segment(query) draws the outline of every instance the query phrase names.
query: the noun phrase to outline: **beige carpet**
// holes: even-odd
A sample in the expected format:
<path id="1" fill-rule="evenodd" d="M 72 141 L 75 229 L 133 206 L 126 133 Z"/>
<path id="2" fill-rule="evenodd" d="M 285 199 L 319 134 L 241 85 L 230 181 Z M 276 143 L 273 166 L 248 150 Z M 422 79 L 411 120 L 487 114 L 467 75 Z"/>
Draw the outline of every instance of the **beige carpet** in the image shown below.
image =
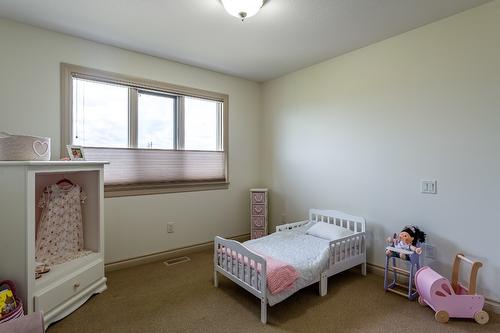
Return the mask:
<path id="1" fill-rule="evenodd" d="M 225 278 L 221 277 L 219 289 L 212 286 L 212 252 L 202 252 L 191 256 L 191 262 L 168 267 L 160 262 L 108 273 L 108 291 L 91 298 L 85 305 L 61 321 L 50 326 L 48 333 L 69 332 L 75 333 L 82 332 L 246 332 L 374 332 L 387 333 L 416 332 L 420 333 L 443 332 L 500 332 L 500 315 L 491 315 L 489 324 L 481 326 L 470 320 L 452 320 L 447 324 L 436 323 L 432 311 L 400 296 L 384 292 L 382 279 L 374 274 L 363 277 L 355 272 L 347 272 L 329 279 L 328 296 L 319 297 L 317 284 L 304 289 L 268 310 L 268 325 L 260 324 L 260 301 Z"/>

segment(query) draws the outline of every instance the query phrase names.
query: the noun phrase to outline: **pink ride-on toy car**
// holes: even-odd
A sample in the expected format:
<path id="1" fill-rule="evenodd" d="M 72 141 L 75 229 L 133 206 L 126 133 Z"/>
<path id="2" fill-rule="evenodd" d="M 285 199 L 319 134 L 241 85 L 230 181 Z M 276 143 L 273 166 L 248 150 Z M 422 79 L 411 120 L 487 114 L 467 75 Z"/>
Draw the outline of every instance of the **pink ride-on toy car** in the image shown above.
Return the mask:
<path id="1" fill-rule="evenodd" d="M 476 285 L 477 273 L 482 264 L 471 260 L 461 254 L 457 254 L 453 265 L 452 282 L 445 278 L 427 266 L 418 270 L 415 275 L 415 282 L 417 290 L 419 294 L 418 302 L 423 305 L 429 305 L 435 312 L 435 318 L 438 322 L 447 323 L 450 317 L 461 318 L 474 318 L 477 323 L 482 324 L 486 324 L 489 319 L 488 313 L 483 310 L 484 302 L 484 296 L 480 295 L 476 295 Z M 462 260 L 472 264 L 469 286 L 469 289 L 463 285 L 458 281 L 460 264 Z"/>

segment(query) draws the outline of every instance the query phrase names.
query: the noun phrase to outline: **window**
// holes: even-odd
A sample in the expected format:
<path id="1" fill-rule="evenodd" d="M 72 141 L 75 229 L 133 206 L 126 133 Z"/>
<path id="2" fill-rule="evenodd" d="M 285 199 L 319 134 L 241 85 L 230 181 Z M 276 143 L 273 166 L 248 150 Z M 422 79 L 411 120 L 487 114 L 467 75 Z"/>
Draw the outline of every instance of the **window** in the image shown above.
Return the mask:
<path id="1" fill-rule="evenodd" d="M 84 146 L 101 147 L 127 147 L 128 143 L 128 91 L 127 87 L 82 79 L 73 79 L 73 137 L 72 144 Z"/>
<path id="2" fill-rule="evenodd" d="M 138 94 L 138 148 L 172 149 L 176 148 L 175 141 L 175 130 L 176 98 L 174 97 L 140 91 Z"/>
<path id="3" fill-rule="evenodd" d="M 217 102 L 200 99 L 196 98 L 186 97 L 184 103 L 185 108 L 184 131 L 184 145 L 185 149 L 194 150 L 217 150 L 221 148 L 220 135 L 220 127 L 217 125 L 220 123 L 219 106 Z"/>
<path id="4" fill-rule="evenodd" d="M 62 144 L 61 151 L 65 155 L 65 144 L 81 145 L 85 147 L 87 159 L 111 161 L 105 168 L 104 176 L 106 196 L 117 196 L 195 190 L 227 188 L 227 109 L 228 99 L 227 95 L 125 76 L 62 63 Z"/>

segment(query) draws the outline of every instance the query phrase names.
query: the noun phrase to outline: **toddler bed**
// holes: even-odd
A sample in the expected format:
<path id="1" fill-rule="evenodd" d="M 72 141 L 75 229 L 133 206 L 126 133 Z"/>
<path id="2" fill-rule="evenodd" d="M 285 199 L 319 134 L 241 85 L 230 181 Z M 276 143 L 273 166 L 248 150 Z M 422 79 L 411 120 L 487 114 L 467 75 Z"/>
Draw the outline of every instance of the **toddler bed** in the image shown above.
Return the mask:
<path id="1" fill-rule="evenodd" d="M 364 218 L 346 214 L 338 211 L 311 209 L 309 213 L 309 220 L 282 225 L 276 227 L 276 232 L 267 236 L 242 243 L 217 236 L 214 241 L 214 286 L 218 286 L 218 272 L 222 274 L 261 300 L 261 322 L 265 324 L 267 320 L 267 303 L 271 306 L 284 300 L 297 291 L 319 281 L 320 296 L 324 296 L 327 292 L 327 281 L 328 277 L 361 264 L 361 273 L 366 276 L 366 245 L 365 222 Z M 319 223 L 325 223 L 336 226 L 340 232 L 325 238 L 316 237 L 311 228 Z M 322 224 L 315 227 L 325 226 Z"/>

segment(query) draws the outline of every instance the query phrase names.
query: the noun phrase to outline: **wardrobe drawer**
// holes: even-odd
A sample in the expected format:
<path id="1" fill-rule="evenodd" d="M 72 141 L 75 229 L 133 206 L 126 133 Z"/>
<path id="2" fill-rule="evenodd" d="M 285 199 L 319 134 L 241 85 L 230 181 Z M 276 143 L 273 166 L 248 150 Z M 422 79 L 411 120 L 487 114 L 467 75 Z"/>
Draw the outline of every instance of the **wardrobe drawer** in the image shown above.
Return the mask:
<path id="1" fill-rule="evenodd" d="M 252 203 L 255 204 L 260 204 L 265 203 L 265 197 L 266 193 L 264 192 L 252 192 Z"/>
<path id="2" fill-rule="evenodd" d="M 253 229 L 255 230 L 252 230 L 251 235 L 251 239 L 255 239 L 265 236 L 266 234 L 265 230 L 261 229 L 263 230 L 258 229 L 258 230 Z"/>
<path id="3" fill-rule="evenodd" d="M 265 214 L 265 205 L 263 204 L 252 204 L 252 206 L 251 215 L 256 216 L 264 216 Z"/>
<path id="4" fill-rule="evenodd" d="M 93 283 L 104 276 L 104 263 L 102 259 L 89 263 L 89 264 L 73 272 L 69 273 L 67 277 L 59 280 L 34 294 L 34 303 L 35 311 L 42 311 L 47 312 L 84 290 Z"/>
<path id="5" fill-rule="evenodd" d="M 251 219 L 251 227 L 254 228 L 264 228 L 265 226 L 265 216 L 252 216 Z"/>

